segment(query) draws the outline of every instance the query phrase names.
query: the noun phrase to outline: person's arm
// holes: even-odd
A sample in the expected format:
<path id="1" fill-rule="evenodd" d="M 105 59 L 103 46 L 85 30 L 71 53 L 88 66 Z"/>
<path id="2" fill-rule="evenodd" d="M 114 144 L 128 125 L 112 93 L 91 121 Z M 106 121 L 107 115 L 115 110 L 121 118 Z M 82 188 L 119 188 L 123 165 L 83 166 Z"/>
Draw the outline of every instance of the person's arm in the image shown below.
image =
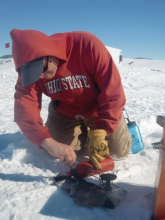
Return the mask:
<path id="1" fill-rule="evenodd" d="M 15 100 L 14 107 L 14 120 L 20 128 L 21 130 L 28 139 L 33 143 L 39 147 L 40 147 L 43 140 L 51 137 L 48 131 L 48 130 L 43 124 L 42 118 L 40 117 L 41 105 L 42 93 L 35 83 L 24 87 L 23 88 L 21 82 L 21 78 L 19 75 L 15 88 L 16 90 L 14 96 Z"/>
<path id="2" fill-rule="evenodd" d="M 76 156 L 71 146 L 60 143 L 54 140 L 53 140 L 48 131 L 47 127 L 44 126 L 42 120 L 40 116 L 41 106 L 41 101 L 42 93 L 36 83 L 28 86 L 22 87 L 21 84 L 21 79 L 19 75 L 18 81 L 16 85 L 16 91 L 14 96 L 15 98 L 14 115 L 14 119 L 26 137 L 33 143 L 39 147 L 42 147 L 46 149 L 52 156 L 59 158 L 60 161 L 69 166 L 73 164 L 76 160 Z"/>
<path id="3" fill-rule="evenodd" d="M 102 129 L 106 130 L 108 135 L 115 131 L 121 119 L 122 110 L 124 106 L 126 101 L 124 92 L 119 72 L 111 56 L 106 48 L 101 41 L 97 38 L 93 38 L 90 43 L 90 47 L 87 47 L 91 49 L 86 56 L 84 55 L 85 59 L 85 63 L 87 63 L 89 67 L 88 68 L 100 91 L 97 101 L 98 101 L 98 117 L 94 121 L 95 125 L 96 125 L 95 129 Z"/>
<path id="4" fill-rule="evenodd" d="M 96 74 L 96 78 L 100 91 L 100 93 L 98 97 L 98 106 L 99 104 L 98 113 L 98 118 L 95 119 L 96 129 L 100 129 L 101 128 L 106 130 L 108 135 L 114 132 L 118 126 L 120 122 L 123 108 L 124 108 L 126 101 L 124 92 L 120 76 L 117 68 L 115 64 L 110 55 L 109 54 L 106 63 L 100 68 L 99 68 L 97 73 Z"/>
<path id="5" fill-rule="evenodd" d="M 97 98 L 98 106 L 98 111 L 97 109 L 98 116 L 94 120 L 95 127 L 89 131 L 88 136 L 89 140 L 87 150 L 90 160 L 94 167 L 99 170 L 101 169 L 99 162 L 105 159 L 109 155 L 108 140 L 107 136 L 113 133 L 116 129 L 121 120 L 122 110 L 125 104 L 125 98 L 124 91 L 122 86 L 121 79 L 117 67 L 113 61 L 111 56 L 108 51 L 103 44 L 97 37 L 92 37 L 90 43 L 86 44 L 88 49 L 88 53 L 84 54 L 85 63 L 87 67 L 89 72 L 92 76 L 99 90 L 99 93 Z"/>

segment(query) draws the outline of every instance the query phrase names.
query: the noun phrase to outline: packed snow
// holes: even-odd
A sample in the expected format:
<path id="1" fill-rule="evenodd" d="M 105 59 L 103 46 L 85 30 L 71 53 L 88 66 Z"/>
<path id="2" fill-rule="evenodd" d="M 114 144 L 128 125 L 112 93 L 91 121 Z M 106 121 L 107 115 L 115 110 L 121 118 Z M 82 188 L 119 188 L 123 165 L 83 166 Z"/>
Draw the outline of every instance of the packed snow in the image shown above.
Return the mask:
<path id="1" fill-rule="evenodd" d="M 127 59 L 125 58 L 119 68 L 127 100 L 126 108 L 131 121 L 136 121 L 139 126 L 144 143 L 145 149 L 136 154 L 130 154 L 126 160 L 115 161 L 115 170 L 117 173 L 117 179 L 113 182 L 128 192 L 122 202 L 113 210 L 105 208 L 91 208 L 81 207 L 75 204 L 73 198 L 69 197 L 68 194 L 55 186 L 50 185 L 51 181 L 46 177 L 52 177 L 59 173 L 68 171 L 68 168 L 63 166 L 58 160 L 53 161 L 46 157 L 43 152 L 27 140 L 13 120 L 14 88 L 17 78 L 17 74 L 14 68 L 14 64 L 13 59 L 11 62 L 0 64 L 0 71 L 1 82 L 0 91 L 0 220 L 46 220 L 57 219 L 80 220 L 108 219 L 117 220 L 149 220 L 152 215 L 154 192 L 155 179 L 159 154 L 159 150 L 154 150 L 150 143 L 160 141 L 162 136 L 162 129 L 156 122 L 156 115 L 164 115 L 165 103 L 165 60 Z M 45 123 L 47 116 L 47 108 L 49 101 L 48 97 L 43 96 L 43 106 L 41 114 Z M 98 183 L 98 180 L 91 176 L 89 180 Z M 86 160 L 85 156 L 79 157 L 80 161 Z"/>

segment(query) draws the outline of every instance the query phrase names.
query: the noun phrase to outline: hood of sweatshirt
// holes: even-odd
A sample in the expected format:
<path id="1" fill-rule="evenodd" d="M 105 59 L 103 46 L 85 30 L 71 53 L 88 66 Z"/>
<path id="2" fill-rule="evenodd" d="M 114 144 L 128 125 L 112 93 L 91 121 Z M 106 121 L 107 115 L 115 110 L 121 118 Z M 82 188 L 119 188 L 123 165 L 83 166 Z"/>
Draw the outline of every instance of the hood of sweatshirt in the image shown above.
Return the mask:
<path id="1" fill-rule="evenodd" d="M 10 34 L 12 39 L 12 52 L 13 58 L 15 63 L 16 71 L 18 71 L 20 67 L 31 61 L 41 57 L 48 56 L 53 56 L 57 58 L 62 60 L 66 60 L 66 40 L 67 36 L 65 33 L 61 33 L 55 34 L 51 36 L 47 36 L 47 35 L 39 31 L 33 30 L 23 30 L 13 29 Z"/>

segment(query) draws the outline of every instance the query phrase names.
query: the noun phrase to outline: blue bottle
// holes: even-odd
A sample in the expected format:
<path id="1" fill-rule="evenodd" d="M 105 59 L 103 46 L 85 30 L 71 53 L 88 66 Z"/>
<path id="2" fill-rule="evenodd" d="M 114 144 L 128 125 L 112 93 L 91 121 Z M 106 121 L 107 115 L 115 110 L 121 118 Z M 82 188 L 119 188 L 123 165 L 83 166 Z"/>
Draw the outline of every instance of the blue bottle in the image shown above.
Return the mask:
<path id="1" fill-rule="evenodd" d="M 127 124 L 128 125 L 128 129 L 131 135 L 132 141 L 132 145 L 131 149 L 129 153 L 134 154 L 138 153 L 138 152 L 143 150 L 144 148 L 144 146 L 142 138 L 139 127 L 134 120 L 134 122 L 129 121 Z"/>

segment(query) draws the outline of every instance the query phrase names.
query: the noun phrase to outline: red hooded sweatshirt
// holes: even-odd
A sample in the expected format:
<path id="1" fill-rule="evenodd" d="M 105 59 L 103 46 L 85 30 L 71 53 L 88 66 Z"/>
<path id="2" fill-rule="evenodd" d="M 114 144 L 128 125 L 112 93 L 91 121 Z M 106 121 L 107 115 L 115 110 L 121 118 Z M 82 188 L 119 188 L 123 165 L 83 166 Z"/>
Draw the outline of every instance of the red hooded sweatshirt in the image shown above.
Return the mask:
<path id="1" fill-rule="evenodd" d="M 22 87 L 21 82 L 21 76 L 18 74 L 18 80 L 16 84 L 15 101 L 15 110 L 14 115 L 15 121 L 28 139 L 39 147 L 44 139 L 51 137 L 40 116 L 42 96 L 43 93 L 51 98 L 51 100 L 58 100 L 60 104 L 57 108 L 57 111 L 71 118 L 90 118 L 94 116 L 98 116 L 94 121 L 96 129 L 103 129 L 107 131 L 108 135 L 114 132 L 118 125 L 121 119 L 121 113 L 125 103 L 125 97 L 119 73 L 117 68 L 113 61 L 111 56 L 101 41 L 95 36 L 86 32 L 71 32 L 55 34 L 51 36 L 48 36 L 41 32 L 33 30 L 19 30 L 15 29 L 11 31 L 11 37 L 13 41 L 12 51 L 16 69 L 19 73 L 19 68 L 26 63 L 43 56 L 53 56 L 61 60 L 55 76 L 51 80 L 40 79 L 36 82 L 28 86 Z"/>

